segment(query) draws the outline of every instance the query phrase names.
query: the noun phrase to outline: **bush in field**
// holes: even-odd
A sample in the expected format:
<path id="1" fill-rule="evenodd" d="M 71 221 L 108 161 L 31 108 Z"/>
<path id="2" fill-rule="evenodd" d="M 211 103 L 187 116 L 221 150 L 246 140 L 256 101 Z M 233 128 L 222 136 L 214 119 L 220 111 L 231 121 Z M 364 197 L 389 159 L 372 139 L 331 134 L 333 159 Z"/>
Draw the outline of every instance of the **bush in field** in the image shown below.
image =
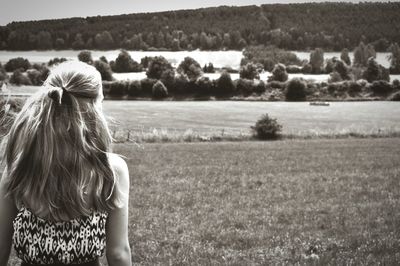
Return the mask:
<path id="1" fill-rule="evenodd" d="M 204 73 L 215 73 L 215 71 L 214 67 L 212 63 L 207 64 L 209 65 L 204 65 L 203 70 Z"/>
<path id="2" fill-rule="evenodd" d="M 356 66 L 367 66 L 368 62 L 368 61 L 371 57 L 374 58 L 376 57 L 376 53 L 372 45 L 368 44 L 367 46 L 362 42 L 361 42 L 358 47 L 355 48 L 354 53 L 353 65 Z"/>
<path id="3" fill-rule="evenodd" d="M 108 63 L 106 63 L 100 60 L 96 60 L 94 63 L 94 67 L 100 72 L 102 79 L 103 80 L 108 81 L 112 81 L 113 79 L 113 74 L 111 68 Z"/>
<path id="4" fill-rule="evenodd" d="M 286 69 L 287 73 L 302 73 L 302 67 L 295 65 L 289 65 L 285 67 L 287 68 Z"/>
<path id="5" fill-rule="evenodd" d="M 375 59 L 372 57 L 368 59 L 367 68 L 363 73 L 363 78 L 365 78 L 370 83 L 374 81 L 383 80 L 388 81 L 390 80 L 389 71 L 382 66 L 377 63 Z"/>
<path id="6" fill-rule="evenodd" d="M 349 81 L 348 84 L 348 92 L 350 95 L 354 95 L 361 92 L 362 91 L 362 87 L 361 84 L 355 81 Z"/>
<path id="7" fill-rule="evenodd" d="M 392 83 L 394 89 L 396 90 L 400 90 L 400 81 L 398 79 L 394 79 Z"/>
<path id="8" fill-rule="evenodd" d="M 200 65 L 197 61 L 190 57 L 185 57 L 184 59 L 179 65 L 177 69 L 177 72 L 182 74 L 186 74 L 188 76 L 189 80 L 194 81 L 201 76 L 202 76 L 203 72 L 202 69 Z"/>
<path id="9" fill-rule="evenodd" d="M 108 92 L 110 96 L 115 97 L 122 97 L 127 95 L 128 93 L 128 82 L 124 81 L 117 81 L 109 83 L 109 90 Z"/>
<path id="10" fill-rule="evenodd" d="M 19 58 L 14 58 L 9 60 L 5 65 L 4 67 L 7 72 L 12 72 L 18 69 L 23 69 L 23 71 L 25 71 L 30 68 L 31 68 L 31 65 L 29 61 L 28 60 L 21 57 L 17 57 Z"/>
<path id="11" fill-rule="evenodd" d="M 152 92 L 153 97 L 159 99 L 164 98 L 168 96 L 168 91 L 166 87 L 161 81 L 158 81 L 153 85 Z"/>
<path id="12" fill-rule="evenodd" d="M 322 49 L 320 48 L 316 48 L 315 50 L 310 53 L 310 63 L 312 67 L 312 73 L 317 74 L 321 73 L 322 71 L 324 60 L 324 53 Z"/>
<path id="13" fill-rule="evenodd" d="M 335 71 L 331 73 L 330 74 L 328 79 L 328 83 L 333 83 L 342 81 L 341 75 L 337 72 Z"/>
<path id="14" fill-rule="evenodd" d="M 18 69 L 16 70 L 15 70 L 11 76 L 9 81 L 11 84 L 20 85 L 32 85 L 32 84 L 31 80 Z"/>
<path id="15" fill-rule="evenodd" d="M 28 69 L 27 71 L 27 75 L 30 80 L 32 85 L 37 86 L 41 86 L 43 84 L 44 80 L 43 78 L 42 80 L 42 74 L 39 70 L 35 69 Z"/>
<path id="16" fill-rule="evenodd" d="M 390 69 L 390 73 L 395 74 L 400 74 L 400 46 L 396 43 L 395 43 L 390 46 L 389 50 L 391 53 L 391 55 L 389 57 L 391 64 Z"/>
<path id="17" fill-rule="evenodd" d="M 302 66 L 302 70 L 301 72 L 305 74 L 311 74 L 312 72 L 312 68 L 311 64 L 307 63 L 306 63 Z"/>
<path id="18" fill-rule="evenodd" d="M 67 59 L 65 58 L 61 58 L 55 57 L 57 58 L 54 58 L 50 60 L 49 61 L 47 64 L 49 67 L 55 65 L 57 65 L 63 62 L 67 61 Z"/>
<path id="19" fill-rule="evenodd" d="M 171 89 L 168 88 L 170 92 L 173 92 L 177 94 L 183 94 L 187 92 L 188 92 L 189 88 L 190 81 L 186 74 L 180 74 L 178 73 L 174 78 L 174 83 Z"/>
<path id="20" fill-rule="evenodd" d="M 115 64 L 113 64 L 112 69 L 114 72 L 119 73 L 138 72 L 139 72 L 143 71 L 143 67 L 138 62 L 134 61 L 128 52 L 122 49 L 115 61 Z"/>
<path id="21" fill-rule="evenodd" d="M 167 88 L 170 91 L 174 89 L 175 81 L 175 71 L 172 69 L 168 69 L 163 72 L 162 73 L 160 79 L 162 82 Z"/>
<path id="22" fill-rule="evenodd" d="M 338 73 L 339 73 L 340 76 L 342 80 L 349 80 L 351 79 L 349 74 L 350 74 L 349 68 L 348 67 L 343 61 L 337 60 L 334 65 L 334 71 Z"/>
<path id="23" fill-rule="evenodd" d="M 144 68 L 148 68 L 150 62 L 154 60 L 155 57 L 148 56 L 144 56 L 146 57 L 141 58 L 141 62 L 140 63 Z"/>
<path id="24" fill-rule="evenodd" d="M 128 82 L 128 95 L 132 97 L 140 96 L 142 92 L 142 89 L 140 81 L 136 80 L 133 80 Z"/>
<path id="25" fill-rule="evenodd" d="M 349 56 L 349 52 L 348 49 L 344 48 L 341 52 L 340 59 L 349 66 L 351 65 L 351 60 Z"/>
<path id="26" fill-rule="evenodd" d="M 250 79 L 248 80 L 259 79 L 260 77 L 259 73 L 262 69 L 262 67 L 259 63 L 258 65 L 250 62 L 245 65 L 241 67 L 240 72 L 240 78 L 243 79 Z"/>
<path id="27" fill-rule="evenodd" d="M 302 101 L 306 100 L 306 91 L 307 85 L 305 81 L 301 79 L 295 78 L 293 79 L 292 79 L 287 83 L 285 93 L 285 97 L 287 101 Z"/>
<path id="28" fill-rule="evenodd" d="M 255 125 L 251 127 L 253 134 L 257 139 L 266 140 L 273 140 L 279 138 L 282 127 L 277 121 L 277 119 L 272 118 L 267 114 L 265 114 L 257 121 Z"/>
<path id="29" fill-rule="evenodd" d="M 157 56 L 153 58 L 149 63 L 148 69 L 146 73 L 147 77 L 153 79 L 160 79 L 163 73 L 168 70 L 173 70 L 173 69 L 172 65 L 163 57 L 161 56 Z"/>
<path id="30" fill-rule="evenodd" d="M 106 57 L 104 56 L 102 56 L 98 59 L 101 61 L 108 64 L 109 63 Z"/>
<path id="31" fill-rule="evenodd" d="M 397 92 L 396 92 L 389 97 L 388 100 L 393 101 L 400 101 L 400 91 L 399 91 Z"/>
<path id="32" fill-rule="evenodd" d="M 236 90 L 243 94 L 244 95 L 249 95 L 253 93 L 254 91 L 254 81 L 249 79 L 248 79 L 241 78 L 237 80 L 236 85 Z"/>
<path id="33" fill-rule="evenodd" d="M 154 85 L 157 81 L 158 80 L 154 79 L 145 78 L 140 81 L 140 82 L 142 90 L 145 95 L 150 96 L 152 95 L 152 89 Z"/>
<path id="34" fill-rule="evenodd" d="M 272 71 L 272 77 L 271 75 L 268 79 L 268 81 L 278 81 L 283 82 L 287 81 L 288 77 L 288 74 L 287 74 L 285 65 L 281 64 L 276 64 L 273 70 Z"/>
<path id="35" fill-rule="evenodd" d="M 220 77 L 216 82 L 216 93 L 222 95 L 230 94 L 234 92 L 235 89 L 234 84 L 229 73 L 224 71 L 225 72 L 222 72 Z"/>
<path id="36" fill-rule="evenodd" d="M 78 55 L 78 60 L 84 62 L 88 64 L 93 64 L 93 60 L 91 52 L 87 50 L 83 50 L 85 51 L 81 51 Z"/>
<path id="37" fill-rule="evenodd" d="M 214 85 L 213 81 L 208 78 L 203 76 L 204 77 L 200 77 L 196 82 L 196 85 L 198 94 L 203 95 L 210 95 L 213 93 Z"/>
<path id="38" fill-rule="evenodd" d="M 369 87 L 374 94 L 379 95 L 385 95 L 393 91 L 393 88 L 389 82 L 382 80 L 378 80 L 372 82 Z"/>
<path id="39" fill-rule="evenodd" d="M 255 86 L 253 90 L 254 90 L 254 92 L 261 94 L 265 92 L 266 90 L 266 85 L 264 81 L 260 80 L 259 81 L 255 81 Z"/>
<path id="40" fill-rule="evenodd" d="M 325 65 L 325 73 L 329 74 L 330 73 L 334 71 L 334 67 L 336 62 L 338 61 L 336 57 L 332 57 L 332 58 L 327 59 Z"/>

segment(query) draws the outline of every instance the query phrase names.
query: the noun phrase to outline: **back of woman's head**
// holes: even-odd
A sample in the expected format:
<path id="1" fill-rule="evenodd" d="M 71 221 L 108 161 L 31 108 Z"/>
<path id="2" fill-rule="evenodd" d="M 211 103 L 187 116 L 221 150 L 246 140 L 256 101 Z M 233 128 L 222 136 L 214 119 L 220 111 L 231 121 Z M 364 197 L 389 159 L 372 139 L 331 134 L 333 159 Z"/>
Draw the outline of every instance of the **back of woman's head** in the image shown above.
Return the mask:
<path id="1" fill-rule="evenodd" d="M 101 109 L 101 102 L 103 98 L 102 86 L 100 73 L 93 67 L 81 62 L 66 62 L 53 69 L 45 82 L 41 91 L 29 98 L 14 122 L 6 139 L 5 159 L 7 172 L 7 188 L 9 195 L 13 196 L 17 203 L 29 205 L 39 211 L 47 212 L 49 217 L 56 220 L 90 214 L 92 209 L 107 211 L 115 207 L 116 201 L 116 196 L 114 192 L 115 178 L 108 160 L 107 154 L 110 150 L 111 137 Z"/>

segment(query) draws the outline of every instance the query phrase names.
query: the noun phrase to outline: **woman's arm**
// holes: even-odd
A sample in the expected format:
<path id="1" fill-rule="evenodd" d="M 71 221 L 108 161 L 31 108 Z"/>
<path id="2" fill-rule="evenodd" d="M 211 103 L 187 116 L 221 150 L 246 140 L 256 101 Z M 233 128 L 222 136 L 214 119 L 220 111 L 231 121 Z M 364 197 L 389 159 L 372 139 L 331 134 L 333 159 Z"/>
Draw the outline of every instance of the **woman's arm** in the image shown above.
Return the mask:
<path id="1" fill-rule="evenodd" d="M 110 266 L 132 266 L 131 257 L 131 250 L 129 245 L 128 230 L 129 206 L 128 208 L 129 198 L 129 175 L 128 168 L 125 161 L 117 155 L 112 155 L 110 155 L 110 163 L 116 176 L 117 182 L 116 187 L 117 193 L 121 193 L 121 206 L 111 211 L 107 220 L 106 233 L 107 240 L 106 253 L 107 261 Z"/>
<path id="2" fill-rule="evenodd" d="M 15 205 L 13 200 L 6 196 L 6 186 L 5 188 L 6 171 L 4 171 L 2 177 L 0 181 L 0 266 L 6 266 L 8 261 L 12 245 L 13 225 L 12 223 L 17 213 L 17 209 Z"/>

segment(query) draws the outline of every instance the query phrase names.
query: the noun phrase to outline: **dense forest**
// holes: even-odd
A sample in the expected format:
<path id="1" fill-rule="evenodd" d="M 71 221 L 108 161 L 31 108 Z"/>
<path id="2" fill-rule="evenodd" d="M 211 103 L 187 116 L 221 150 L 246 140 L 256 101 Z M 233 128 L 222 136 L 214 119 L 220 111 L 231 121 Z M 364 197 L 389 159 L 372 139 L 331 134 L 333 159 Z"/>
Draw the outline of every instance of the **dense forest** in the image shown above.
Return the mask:
<path id="1" fill-rule="evenodd" d="M 377 51 L 385 51 L 392 42 L 400 42 L 400 2 L 389 3 L 313 3 L 291 4 L 271 4 L 259 6 L 231 7 L 223 6 L 219 7 L 151 13 L 143 13 L 112 16 L 103 16 L 22 22 L 13 22 L 0 28 L 0 49 L 7 50 L 90 49 L 116 49 L 121 48 L 133 50 L 187 50 L 198 49 L 207 50 L 242 49 L 250 45 L 273 45 L 280 48 L 294 50 L 304 50 L 319 47 L 325 50 L 340 50 L 344 48 L 355 48 L 361 41 L 372 44 Z"/>

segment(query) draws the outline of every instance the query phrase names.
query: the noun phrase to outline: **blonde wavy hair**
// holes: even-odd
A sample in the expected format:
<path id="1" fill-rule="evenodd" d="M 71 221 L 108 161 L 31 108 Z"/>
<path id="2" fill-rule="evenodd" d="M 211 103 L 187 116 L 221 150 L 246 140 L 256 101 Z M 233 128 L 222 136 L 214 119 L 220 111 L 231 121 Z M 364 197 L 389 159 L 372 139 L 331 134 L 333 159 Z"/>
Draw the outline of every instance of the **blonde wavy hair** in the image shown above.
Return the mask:
<path id="1" fill-rule="evenodd" d="M 87 64 L 75 61 L 62 63 L 52 70 L 44 84 L 42 90 L 29 98 L 16 118 L 5 140 L 5 152 L 4 159 L 6 167 L 6 186 L 8 195 L 13 197 L 17 205 L 26 204 L 40 213 L 45 212 L 48 218 L 56 220 L 64 220 L 89 215 L 93 210 L 100 211 L 109 211 L 117 206 L 117 196 L 114 190 L 116 182 L 114 174 L 108 159 L 112 138 L 101 107 L 103 97 L 101 75 L 95 68 Z"/>

